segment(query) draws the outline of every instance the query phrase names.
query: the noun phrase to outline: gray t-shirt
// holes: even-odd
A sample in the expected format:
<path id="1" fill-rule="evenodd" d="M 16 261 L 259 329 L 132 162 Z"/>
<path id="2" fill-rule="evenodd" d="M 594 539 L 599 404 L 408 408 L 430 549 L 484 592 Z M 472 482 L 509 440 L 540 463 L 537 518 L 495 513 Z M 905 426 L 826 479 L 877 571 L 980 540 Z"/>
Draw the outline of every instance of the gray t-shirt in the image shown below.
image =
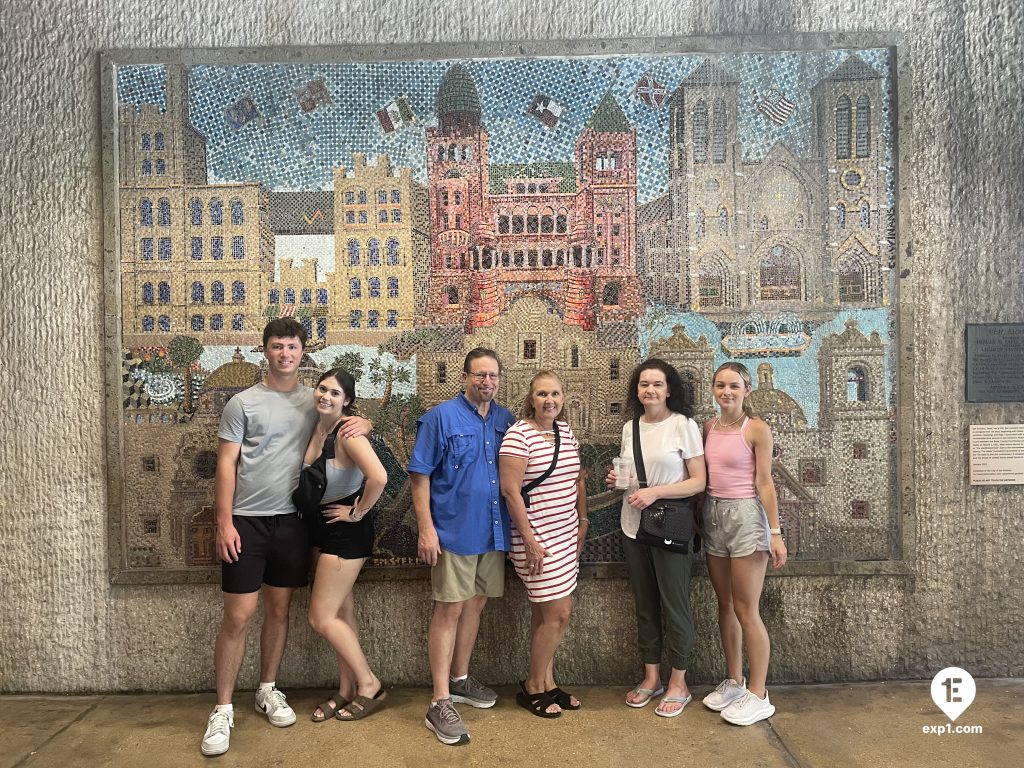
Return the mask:
<path id="1" fill-rule="evenodd" d="M 296 512 L 290 497 L 297 485 L 304 452 L 316 420 L 311 388 L 301 386 L 289 392 L 274 391 L 261 382 L 233 396 L 225 405 L 217 437 L 241 445 L 233 504 L 233 514 L 243 516 L 271 516 Z"/>

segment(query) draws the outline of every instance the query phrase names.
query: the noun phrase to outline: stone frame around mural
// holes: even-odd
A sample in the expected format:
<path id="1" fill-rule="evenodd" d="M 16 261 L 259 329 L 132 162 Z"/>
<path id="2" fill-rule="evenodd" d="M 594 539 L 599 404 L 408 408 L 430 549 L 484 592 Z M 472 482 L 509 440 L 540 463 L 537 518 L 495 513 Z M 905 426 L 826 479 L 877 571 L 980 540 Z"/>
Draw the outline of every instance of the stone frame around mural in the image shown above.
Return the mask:
<path id="1" fill-rule="evenodd" d="M 778 575 L 909 574 L 905 563 L 914 557 L 913 447 L 906 437 L 912 433 L 914 400 L 906 395 L 913 381 L 913 299 L 908 278 L 914 266 L 910 225 L 908 124 L 910 120 L 910 75 L 900 35 L 882 33 L 630 39 L 404 45 L 392 46 L 382 56 L 381 46 L 285 47 L 251 49 L 107 50 L 100 53 L 104 205 L 104 323 L 106 362 L 106 439 L 108 511 L 108 565 L 112 584 L 217 583 L 216 567 L 152 568 L 131 564 L 124 514 L 126 463 L 124 444 L 122 379 L 124 338 L 122 325 L 121 242 L 118 136 L 116 67 L 137 64 L 180 64 L 188 67 L 280 63 L 284 64 L 549 57 L 562 58 L 686 54 L 710 56 L 741 52 L 821 51 L 835 49 L 887 48 L 891 53 L 892 165 L 895 178 L 895 287 L 891 307 L 893 315 L 895 458 L 892 541 L 888 557 L 856 560 L 821 560 L 793 561 Z M 425 577 L 425 567 L 410 564 L 366 569 L 362 578 L 415 579 Z M 583 563 L 582 577 L 624 577 L 624 568 L 618 563 Z"/>

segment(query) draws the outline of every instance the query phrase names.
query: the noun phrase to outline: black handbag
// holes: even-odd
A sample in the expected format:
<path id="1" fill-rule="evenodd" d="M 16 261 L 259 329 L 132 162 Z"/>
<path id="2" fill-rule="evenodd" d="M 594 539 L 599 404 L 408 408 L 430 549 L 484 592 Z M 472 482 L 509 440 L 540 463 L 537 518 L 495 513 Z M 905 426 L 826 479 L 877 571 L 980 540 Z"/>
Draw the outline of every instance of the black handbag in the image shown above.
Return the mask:
<path id="1" fill-rule="evenodd" d="M 315 516 L 319 514 L 320 505 L 327 485 L 326 470 L 327 461 L 334 457 L 336 436 L 345 419 L 342 419 L 330 434 L 326 436 L 321 454 L 313 463 L 303 469 L 300 474 L 298 485 L 291 497 L 300 518 L 306 515 Z"/>
<path id="2" fill-rule="evenodd" d="M 560 441 L 560 430 L 556 421 L 554 424 L 554 449 L 551 463 L 543 473 L 532 481 L 521 488 L 521 494 L 526 509 L 529 510 L 530 505 L 529 496 L 529 492 L 533 490 L 551 475 L 556 465 L 559 453 Z"/>
<path id="3" fill-rule="evenodd" d="M 678 499 L 663 499 L 641 511 L 641 517 L 636 540 L 645 545 L 683 554 L 699 552 L 701 544 L 694 508 L 689 497 Z M 640 420 L 637 416 L 633 421 L 633 454 L 639 486 L 643 488 L 648 487 L 643 459 L 640 436 Z"/>

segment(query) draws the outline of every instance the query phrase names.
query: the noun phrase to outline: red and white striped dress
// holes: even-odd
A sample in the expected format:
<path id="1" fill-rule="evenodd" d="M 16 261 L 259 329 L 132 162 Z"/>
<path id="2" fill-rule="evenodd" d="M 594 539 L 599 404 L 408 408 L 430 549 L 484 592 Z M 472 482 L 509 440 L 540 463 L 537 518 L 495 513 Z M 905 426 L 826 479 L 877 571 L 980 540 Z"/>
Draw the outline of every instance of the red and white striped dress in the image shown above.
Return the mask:
<path id="1" fill-rule="evenodd" d="M 578 571 L 577 544 L 580 522 L 576 506 L 578 477 L 580 470 L 579 445 L 567 423 L 555 422 L 560 434 L 559 454 L 554 471 L 543 483 L 529 492 L 530 504 L 527 514 L 537 542 L 552 555 L 544 559 L 542 574 L 530 574 L 527 568 L 524 541 L 513 522 L 512 526 L 510 559 L 527 589 L 530 602 L 545 602 L 570 595 L 576 587 Z M 528 459 L 523 486 L 544 473 L 550 465 L 554 448 L 537 429 L 521 419 L 508 429 L 498 454 Z"/>

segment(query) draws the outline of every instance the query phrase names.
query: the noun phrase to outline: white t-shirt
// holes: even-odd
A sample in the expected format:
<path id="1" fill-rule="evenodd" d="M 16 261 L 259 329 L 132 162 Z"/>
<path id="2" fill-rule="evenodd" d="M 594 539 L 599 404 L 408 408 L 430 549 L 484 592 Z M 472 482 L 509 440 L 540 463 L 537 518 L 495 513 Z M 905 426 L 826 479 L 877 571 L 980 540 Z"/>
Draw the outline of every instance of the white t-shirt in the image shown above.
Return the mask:
<path id="1" fill-rule="evenodd" d="M 650 424 L 640 421 L 640 435 L 646 476 L 648 486 L 672 484 L 689 479 L 684 460 L 703 455 L 703 442 L 700 430 L 695 421 L 681 414 L 673 412 L 670 416 L 662 421 Z M 628 498 L 632 492 L 632 488 L 624 493 L 621 510 L 620 521 L 624 535 L 635 539 L 640 520 L 640 510 L 629 505 Z M 620 455 L 633 460 L 633 423 L 631 419 L 623 425 Z"/>

